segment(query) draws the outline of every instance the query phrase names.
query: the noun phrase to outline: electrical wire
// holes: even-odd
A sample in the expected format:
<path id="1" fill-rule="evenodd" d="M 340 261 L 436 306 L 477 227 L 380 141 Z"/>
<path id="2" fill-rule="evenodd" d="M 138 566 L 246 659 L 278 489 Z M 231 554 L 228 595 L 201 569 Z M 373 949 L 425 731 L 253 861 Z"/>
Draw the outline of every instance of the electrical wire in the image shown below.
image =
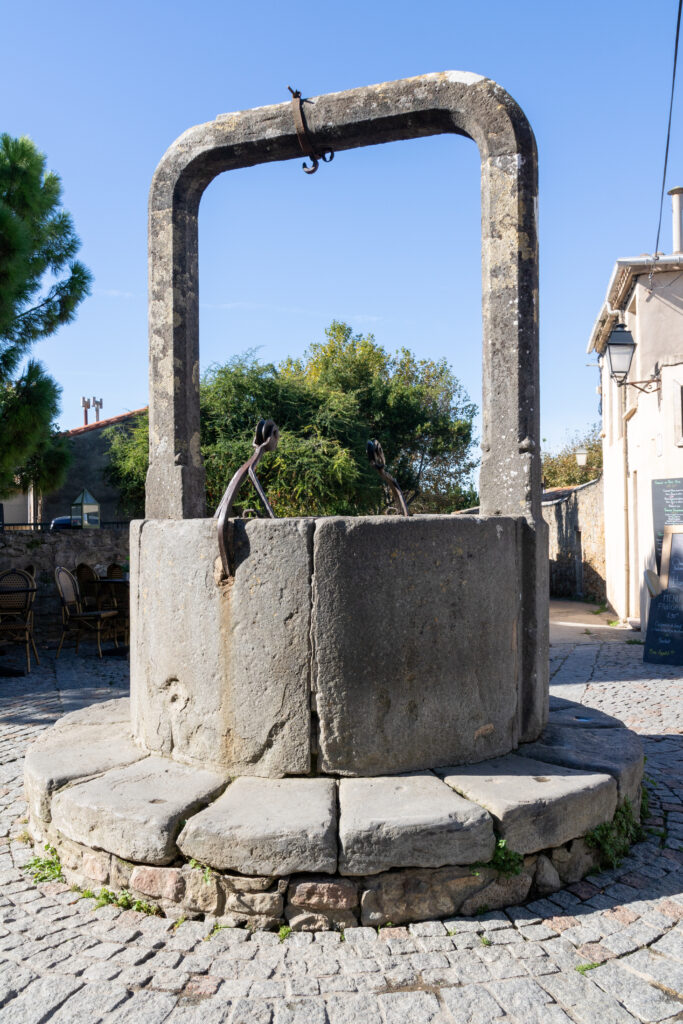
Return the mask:
<path id="1" fill-rule="evenodd" d="M 653 262 L 649 277 L 650 281 L 650 288 L 652 288 L 652 277 L 658 256 L 665 188 L 669 151 L 675 86 L 682 11 L 683 7 L 683 0 L 679 0 L 674 50 L 674 54 L 670 101 L 664 163 L 662 180 L 657 234 L 653 257 Z"/>

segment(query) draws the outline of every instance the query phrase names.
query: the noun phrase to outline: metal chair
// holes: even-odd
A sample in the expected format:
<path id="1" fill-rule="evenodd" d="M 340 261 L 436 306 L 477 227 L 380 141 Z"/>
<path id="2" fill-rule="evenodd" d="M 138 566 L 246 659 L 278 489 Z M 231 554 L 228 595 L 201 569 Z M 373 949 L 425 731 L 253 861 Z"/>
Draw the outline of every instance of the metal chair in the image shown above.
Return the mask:
<path id="1" fill-rule="evenodd" d="M 88 633 L 95 633 L 99 657 L 102 658 L 101 640 L 113 636 L 114 642 L 118 645 L 115 620 L 118 614 L 117 609 L 84 610 L 77 580 L 65 567 L 59 566 L 55 570 L 55 579 L 62 606 L 62 633 L 56 657 L 59 657 L 65 637 L 69 634 L 75 634 L 77 653 L 81 637 Z"/>
<path id="2" fill-rule="evenodd" d="M 33 635 L 33 624 L 32 607 L 35 596 L 35 581 L 28 572 L 16 568 L 0 573 L 0 640 L 7 642 L 23 643 L 26 652 L 27 672 L 31 671 L 30 651 L 32 646 L 37 665 L 41 665 Z"/>

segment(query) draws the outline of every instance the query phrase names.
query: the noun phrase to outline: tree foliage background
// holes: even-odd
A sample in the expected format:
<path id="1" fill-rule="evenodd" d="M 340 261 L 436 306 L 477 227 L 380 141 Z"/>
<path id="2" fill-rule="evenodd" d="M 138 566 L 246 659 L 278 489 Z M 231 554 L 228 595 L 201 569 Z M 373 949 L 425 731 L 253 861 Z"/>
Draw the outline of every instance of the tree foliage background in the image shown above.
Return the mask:
<path id="1" fill-rule="evenodd" d="M 200 385 L 202 451 L 206 466 L 208 514 L 212 514 L 233 474 L 251 454 L 255 426 L 260 418 L 273 418 L 282 432 L 277 450 L 263 457 L 257 472 L 277 516 L 365 514 L 383 511 L 387 503 L 382 484 L 366 456 L 366 440 L 377 438 L 383 446 L 389 472 L 396 477 L 414 512 L 442 512 L 477 504 L 471 477 L 475 467 L 473 425 L 476 409 L 446 361 L 419 360 L 406 348 L 392 356 L 369 335 L 353 334 L 350 325 L 333 320 L 323 342 L 312 345 L 301 360 L 288 359 L 279 365 L 259 363 L 252 352 L 206 370 Z M 112 481 L 120 490 L 125 514 L 143 516 L 148 452 L 148 421 L 144 415 L 130 431 L 123 427 L 109 427 Z M 235 510 L 258 506 L 258 500 L 249 483 L 244 484 Z"/>
<path id="2" fill-rule="evenodd" d="M 583 433 L 577 431 L 556 454 L 542 453 L 542 469 L 543 479 L 545 487 L 573 486 L 590 482 L 602 474 L 602 444 L 600 424 L 595 423 Z M 574 453 L 581 448 L 585 448 L 588 454 L 585 467 L 578 467 Z"/>
<path id="3" fill-rule="evenodd" d="M 61 184 L 58 175 L 46 171 L 46 158 L 27 137 L 16 138 L 2 133 L 0 143 L 0 496 L 19 489 L 26 490 L 31 483 L 47 491 L 63 481 L 70 458 L 66 441 L 58 436 L 54 423 L 59 407 L 60 387 L 38 362 L 27 357 L 32 345 L 73 320 L 79 304 L 90 291 L 91 274 L 75 257 L 80 245 L 69 214 L 61 208 Z"/>

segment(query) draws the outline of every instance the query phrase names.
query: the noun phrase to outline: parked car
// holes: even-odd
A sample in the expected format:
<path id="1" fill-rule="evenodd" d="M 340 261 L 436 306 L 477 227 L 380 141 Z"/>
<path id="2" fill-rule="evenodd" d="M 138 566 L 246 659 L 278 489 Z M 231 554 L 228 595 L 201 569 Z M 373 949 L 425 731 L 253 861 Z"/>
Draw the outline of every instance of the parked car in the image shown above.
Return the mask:
<path id="1" fill-rule="evenodd" d="M 50 532 L 67 529 L 81 528 L 81 517 L 72 517 L 67 515 L 56 517 L 51 521 Z"/>

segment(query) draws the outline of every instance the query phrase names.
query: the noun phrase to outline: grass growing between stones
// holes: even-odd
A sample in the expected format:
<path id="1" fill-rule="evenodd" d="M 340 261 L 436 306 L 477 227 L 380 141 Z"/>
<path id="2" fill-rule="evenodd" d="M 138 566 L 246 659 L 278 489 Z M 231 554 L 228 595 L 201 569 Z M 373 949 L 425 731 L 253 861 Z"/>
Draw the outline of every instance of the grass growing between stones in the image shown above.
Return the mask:
<path id="1" fill-rule="evenodd" d="M 209 883 L 212 873 L 212 869 L 207 865 L 197 861 L 193 857 L 189 862 L 189 866 L 193 869 L 201 871 L 205 885 Z"/>
<path id="2" fill-rule="evenodd" d="M 291 933 L 292 930 L 290 926 L 286 925 L 282 925 L 278 931 L 278 935 L 280 942 L 284 942 L 288 937 Z"/>
<path id="3" fill-rule="evenodd" d="M 65 881 L 59 856 L 55 848 L 46 843 L 44 848 L 48 855 L 47 857 L 34 857 L 26 864 L 25 869 L 31 876 L 35 883 L 56 881 L 61 882 Z"/>
<path id="4" fill-rule="evenodd" d="M 72 887 L 72 891 L 79 891 L 81 899 L 95 899 L 94 911 L 106 905 L 113 905 L 125 910 L 132 910 L 149 915 L 156 916 L 161 915 L 161 910 L 157 905 L 135 898 L 129 891 L 124 889 L 117 893 L 104 887 L 97 893 L 90 889 L 78 889 L 78 887 Z"/>
<path id="5" fill-rule="evenodd" d="M 575 970 L 583 975 L 585 975 L 586 972 L 598 967 L 600 964 L 595 962 L 586 963 L 575 966 Z"/>
<path id="6" fill-rule="evenodd" d="M 622 805 L 618 807 L 611 822 L 607 822 L 598 826 L 586 835 L 585 840 L 587 845 L 598 852 L 602 866 L 612 868 L 618 867 L 628 852 L 632 844 L 645 838 L 645 833 L 635 816 L 630 802 L 627 797 Z"/>
<path id="7" fill-rule="evenodd" d="M 470 869 L 473 875 L 479 875 L 478 868 L 490 868 L 507 878 L 520 874 L 524 861 L 523 855 L 509 849 L 505 839 L 498 839 L 492 859 L 488 862 L 475 862 Z"/>

